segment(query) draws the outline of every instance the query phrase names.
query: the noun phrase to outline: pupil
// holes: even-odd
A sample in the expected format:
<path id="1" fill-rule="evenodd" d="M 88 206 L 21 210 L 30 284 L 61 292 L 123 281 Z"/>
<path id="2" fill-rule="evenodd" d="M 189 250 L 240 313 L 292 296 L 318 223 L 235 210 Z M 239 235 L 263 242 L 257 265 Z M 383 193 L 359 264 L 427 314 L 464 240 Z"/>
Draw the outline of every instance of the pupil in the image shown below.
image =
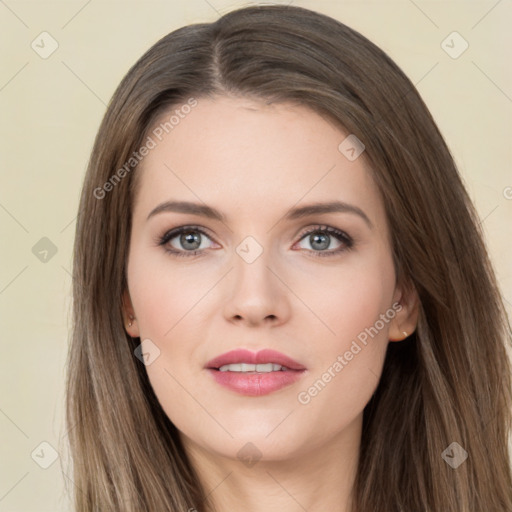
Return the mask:
<path id="1" fill-rule="evenodd" d="M 315 246 L 314 244 L 318 243 L 320 244 L 315 247 L 319 249 L 324 249 L 328 248 L 329 242 L 328 237 L 324 234 L 313 234 L 315 235 L 311 235 L 311 237 L 313 241 L 311 243 L 314 248 Z"/>
<path id="2" fill-rule="evenodd" d="M 185 248 L 193 249 L 197 249 L 200 245 L 199 234 L 187 233 L 186 234 L 182 234 L 181 239 L 180 241 Z M 186 244 L 192 244 L 193 246 L 191 247 Z"/>

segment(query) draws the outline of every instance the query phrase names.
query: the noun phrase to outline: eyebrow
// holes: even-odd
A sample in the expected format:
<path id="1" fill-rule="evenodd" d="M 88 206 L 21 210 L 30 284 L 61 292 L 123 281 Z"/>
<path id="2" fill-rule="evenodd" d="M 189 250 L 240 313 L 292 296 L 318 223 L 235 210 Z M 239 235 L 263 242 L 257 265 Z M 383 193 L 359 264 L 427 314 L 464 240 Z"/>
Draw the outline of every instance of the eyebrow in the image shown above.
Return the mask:
<path id="1" fill-rule="evenodd" d="M 307 205 L 290 209 L 284 216 L 284 220 L 294 220 L 310 216 L 331 213 L 349 213 L 357 215 L 363 219 L 370 229 L 373 229 L 373 224 L 363 210 L 354 205 L 339 201 L 333 201 L 324 203 L 314 203 Z M 156 215 L 163 212 L 172 212 L 190 214 L 201 216 L 224 222 L 226 222 L 226 217 L 218 210 L 205 204 L 183 201 L 166 201 L 153 209 L 148 215 L 147 220 Z"/>

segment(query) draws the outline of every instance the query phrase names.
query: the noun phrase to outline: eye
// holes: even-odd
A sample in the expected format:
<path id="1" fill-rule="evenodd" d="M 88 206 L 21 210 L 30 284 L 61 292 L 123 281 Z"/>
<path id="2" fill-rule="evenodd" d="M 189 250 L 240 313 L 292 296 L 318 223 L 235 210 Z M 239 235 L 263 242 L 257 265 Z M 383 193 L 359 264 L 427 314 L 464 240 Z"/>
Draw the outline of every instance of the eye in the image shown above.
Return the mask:
<path id="1" fill-rule="evenodd" d="M 159 245 L 163 246 L 165 251 L 176 256 L 193 256 L 200 253 L 209 246 L 207 242 L 210 238 L 203 229 L 193 226 L 183 226 L 167 232 L 157 241 Z"/>
<path id="2" fill-rule="evenodd" d="M 188 257 L 205 254 L 205 249 L 209 248 L 208 240 L 212 241 L 211 237 L 201 228 L 194 226 L 182 226 L 177 228 L 170 230 L 156 240 L 158 245 L 162 246 L 166 252 L 174 256 L 184 257 Z M 352 248 L 354 244 L 353 239 L 343 231 L 327 226 L 315 226 L 302 233 L 298 243 L 305 241 L 310 244 L 311 249 L 306 248 L 314 257 L 334 256 Z M 331 248 L 332 242 L 337 242 L 337 247 Z"/>
<path id="3" fill-rule="evenodd" d="M 353 246 L 353 241 L 351 237 L 342 231 L 328 226 L 315 226 L 302 234 L 300 242 L 304 240 L 309 243 L 312 249 L 308 249 L 313 255 L 322 257 L 327 256 L 333 256 L 345 251 L 350 250 Z M 338 246 L 327 251 L 333 241 L 338 242 Z"/>

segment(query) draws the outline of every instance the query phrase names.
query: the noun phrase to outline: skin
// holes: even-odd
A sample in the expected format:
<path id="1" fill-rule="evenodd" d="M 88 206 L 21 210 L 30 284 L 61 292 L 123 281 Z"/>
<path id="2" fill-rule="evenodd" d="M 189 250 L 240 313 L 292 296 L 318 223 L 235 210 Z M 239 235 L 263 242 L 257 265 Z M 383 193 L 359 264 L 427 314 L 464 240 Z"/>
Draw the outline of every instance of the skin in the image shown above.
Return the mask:
<path id="1" fill-rule="evenodd" d="M 179 430 L 182 442 L 208 493 L 219 510 L 274 511 L 348 511 L 359 452 L 363 410 L 378 385 L 388 342 L 402 340 L 415 329 L 418 312 L 418 294 L 397 285 L 391 251 L 390 236 L 381 196 L 366 167 L 364 154 L 350 162 L 337 148 L 348 134 L 312 110 L 290 103 L 270 104 L 246 98 L 225 96 L 198 100 L 198 105 L 144 157 L 135 204 L 127 270 L 128 289 L 124 297 L 126 329 L 131 336 L 151 340 L 161 353 L 145 370 L 165 412 Z M 298 382 L 262 397 L 247 397 L 218 385 L 203 367 L 211 358 L 235 348 L 279 350 L 308 368 Z M 361 334 L 397 303 L 402 307 L 368 343 L 306 404 L 298 402 L 298 394 L 309 389 Z M 179 257 L 166 253 L 156 240 L 170 229 L 190 225 L 200 226 L 209 236 L 200 235 L 202 255 Z M 373 227 L 355 213 L 321 213 L 289 221 L 282 219 L 289 208 L 334 200 L 342 200 L 363 210 Z M 201 202 L 220 210 L 227 217 L 224 222 L 191 214 L 164 211 L 146 219 L 155 206 L 170 200 Z M 305 230 L 329 225 L 346 233 L 355 240 L 352 248 L 323 258 L 314 254 L 344 247 L 344 243 L 323 232 L 328 247 L 319 250 Z M 247 236 L 253 237 L 264 251 L 250 264 L 235 251 Z M 250 466 L 237 454 L 243 447 L 258 460 Z M 187 252 L 178 235 L 166 245 Z"/>

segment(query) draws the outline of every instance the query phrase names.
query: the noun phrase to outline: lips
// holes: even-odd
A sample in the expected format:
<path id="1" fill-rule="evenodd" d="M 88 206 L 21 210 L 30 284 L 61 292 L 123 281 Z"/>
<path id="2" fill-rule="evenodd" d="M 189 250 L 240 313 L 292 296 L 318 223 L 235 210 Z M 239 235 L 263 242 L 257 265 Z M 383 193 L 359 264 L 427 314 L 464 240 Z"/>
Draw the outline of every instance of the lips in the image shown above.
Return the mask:
<path id="1" fill-rule="evenodd" d="M 292 385 L 302 378 L 307 372 L 305 367 L 291 358 L 277 351 L 265 349 L 255 353 L 244 349 L 238 349 L 223 354 L 206 363 L 205 368 L 216 383 L 240 395 L 257 397 L 269 394 Z M 222 367 L 226 365 L 246 363 L 253 365 L 261 365 L 271 363 L 285 367 L 278 371 L 259 372 L 255 371 L 246 372 L 242 371 L 218 371 Z"/>
<path id="2" fill-rule="evenodd" d="M 261 350 L 255 353 L 245 349 L 236 349 L 220 355 L 209 361 L 205 366 L 206 369 L 210 369 L 217 370 L 224 365 L 244 363 L 255 364 L 265 364 L 270 363 L 279 364 L 289 370 L 301 371 L 306 369 L 304 366 L 288 356 L 274 350 L 268 349 Z"/>

